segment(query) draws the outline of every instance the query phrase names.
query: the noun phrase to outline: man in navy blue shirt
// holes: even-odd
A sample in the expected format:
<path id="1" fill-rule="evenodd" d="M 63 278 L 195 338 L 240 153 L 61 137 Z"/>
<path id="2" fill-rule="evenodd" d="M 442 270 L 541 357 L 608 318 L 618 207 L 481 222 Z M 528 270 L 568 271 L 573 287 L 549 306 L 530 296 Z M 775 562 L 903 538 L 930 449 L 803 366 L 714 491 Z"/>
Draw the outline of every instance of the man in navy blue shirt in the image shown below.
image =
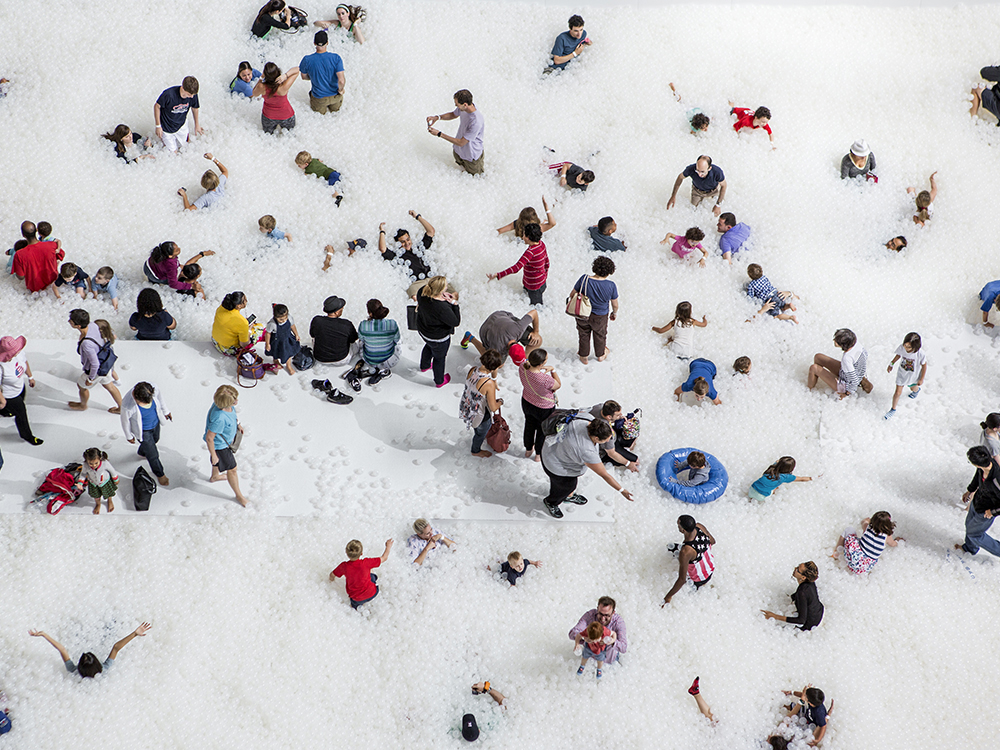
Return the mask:
<path id="1" fill-rule="evenodd" d="M 185 76 L 181 86 L 170 87 L 162 92 L 154 105 L 155 132 L 166 148 L 176 152 L 182 144 L 187 144 L 189 137 L 187 120 L 189 109 L 193 116 L 195 134 L 199 135 L 203 133 L 199 120 L 199 111 L 200 105 L 198 97 L 199 83 L 193 76 Z"/>
<path id="2" fill-rule="evenodd" d="M 695 163 L 690 165 L 676 178 L 671 196 L 666 207 L 669 211 L 675 204 L 678 191 L 684 179 L 688 177 L 692 178 L 691 203 L 697 207 L 705 198 L 718 197 L 712 212 L 718 217 L 726 194 L 727 186 L 724 174 L 721 168 L 712 164 L 711 156 L 701 155 Z"/>
<path id="3" fill-rule="evenodd" d="M 557 69 L 562 71 L 575 58 L 581 54 L 585 46 L 593 43 L 587 36 L 582 17 L 578 15 L 572 15 L 568 21 L 569 31 L 561 33 L 556 39 L 551 53 L 552 63 L 549 70 Z"/>

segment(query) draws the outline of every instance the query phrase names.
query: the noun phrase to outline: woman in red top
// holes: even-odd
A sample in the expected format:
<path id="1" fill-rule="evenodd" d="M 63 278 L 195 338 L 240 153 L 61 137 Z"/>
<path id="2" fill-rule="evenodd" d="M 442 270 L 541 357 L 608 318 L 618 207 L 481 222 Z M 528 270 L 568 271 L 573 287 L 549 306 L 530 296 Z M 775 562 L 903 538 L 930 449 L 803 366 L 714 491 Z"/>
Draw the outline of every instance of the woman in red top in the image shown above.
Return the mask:
<path id="1" fill-rule="evenodd" d="M 268 61 L 264 68 L 262 77 L 255 86 L 252 93 L 252 99 L 262 95 L 264 102 L 261 117 L 262 127 L 265 133 L 273 134 L 279 126 L 287 130 L 295 128 L 295 113 L 287 98 L 288 92 L 299 74 L 299 67 L 294 67 L 284 74 L 276 64 Z"/>
<path id="2" fill-rule="evenodd" d="M 543 305 L 543 294 L 546 288 L 547 273 L 549 268 L 549 261 L 545 245 L 542 241 L 542 230 L 539 224 L 531 223 L 524 226 L 524 238 L 529 246 L 518 261 L 511 267 L 496 274 L 487 275 L 490 280 L 499 279 L 523 269 L 523 286 L 532 305 Z"/>

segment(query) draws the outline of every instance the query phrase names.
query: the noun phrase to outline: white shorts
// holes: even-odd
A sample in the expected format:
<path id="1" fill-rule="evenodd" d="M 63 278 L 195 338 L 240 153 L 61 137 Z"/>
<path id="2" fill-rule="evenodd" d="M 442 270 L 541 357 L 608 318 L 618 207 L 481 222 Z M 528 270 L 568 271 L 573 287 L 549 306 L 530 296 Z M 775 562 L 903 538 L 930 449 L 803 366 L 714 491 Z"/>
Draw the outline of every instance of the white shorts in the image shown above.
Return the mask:
<path id="1" fill-rule="evenodd" d="M 896 386 L 906 386 L 915 385 L 917 380 L 918 380 L 919 374 L 916 370 L 912 371 L 907 371 L 902 368 L 902 362 L 900 362 L 896 373 Z"/>
<path id="2" fill-rule="evenodd" d="M 94 381 L 90 381 L 88 386 L 89 375 L 85 372 L 80 375 L 77 381 L 77 385 L 82 389 L 88 390 L 97 385 L 103 386 L 113 383 L 115 379 L 112 373 L 102 376 L 99 375 Z"/>
<path id="3" fill-rule="evenodd" d="M 174 133 L 170 133 L 163 131 L 161 139 L 164 146 L 170 151 L 175 152 L 179 150 L 184 145 L 186 145 L 189 133 L 188 127 L 185 120 L 185 122 L 178 131 Z"/>

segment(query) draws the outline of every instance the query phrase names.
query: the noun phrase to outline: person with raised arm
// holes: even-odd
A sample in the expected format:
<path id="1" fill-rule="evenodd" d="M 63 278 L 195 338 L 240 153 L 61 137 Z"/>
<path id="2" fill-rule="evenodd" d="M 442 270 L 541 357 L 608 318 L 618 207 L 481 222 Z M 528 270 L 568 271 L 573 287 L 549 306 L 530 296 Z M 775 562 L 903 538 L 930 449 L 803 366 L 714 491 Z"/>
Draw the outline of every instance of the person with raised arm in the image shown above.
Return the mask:
<path id="1" fill-rule="evenodd" d="M 42 637 L 52 645 L 59 653 L 68 672 L 76 673 L 85 678 L 92 678 L 113 666 L 117 657 L 122 649 L 136 637 L 145 636 L 153 625 L 148 622 L 144 622 L 132 632 L 114 644 L 107 659 L 102 664 L 92 652 L 86 652 L 80 658 L 78 663 L 74 664 L 66 648 L 59 642 L 42 630 L 29 630 L 29 635 L 35 637 Z"/>

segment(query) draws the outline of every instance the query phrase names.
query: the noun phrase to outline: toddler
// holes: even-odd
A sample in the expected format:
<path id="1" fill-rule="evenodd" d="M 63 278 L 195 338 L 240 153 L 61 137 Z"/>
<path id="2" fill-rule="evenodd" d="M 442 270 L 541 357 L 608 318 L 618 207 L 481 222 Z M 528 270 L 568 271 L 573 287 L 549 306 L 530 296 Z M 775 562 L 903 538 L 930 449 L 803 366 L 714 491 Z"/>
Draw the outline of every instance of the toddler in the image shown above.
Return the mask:
<path id="1" fill-rule="evenodd" d="M 309 152 L 305 151 L 300 151 L 295 158 L 296 165 L 308 175 L 313 175 L 319 178 L 327 181 L 328 185 L 332 186 L 339 182 L 341 175 L 339 172 L 329 167 L 319 160 L 313 158 Z M 333 194 L 336 204 L 339 208 L 343 197 L 336 189 Z"/>
<path id="2" fill-rule="evenodd" d="M 617 637 L 616 633 L 595 620 L 582 632 L 577 634 L 575 638 L 576 646 L 574 653 L 582 657 L 580 666 L 577 671 L 577 675 L 583 675 L 588 658 L 593 659 L 597 662 L 596 676 L 599 680 L 602 676 L 602 665 L 605 660 L 607 648 L 615 643 Z"/>
<path id="3" fill-rule="evenodd" d="M 912 195 L 915 194 L 915 200 L 917 212 L 912 218 L 915 224 L 923 227 L 933 214 L 933 203 L 936 198 L 937 190 L 935 178 L 936 170 L 930 177 L 930 191 L 923 190 L 918 193 L 916 187 L 907 187 L 907 193 Z"/>
<path id="4" fill-rule="evenodd" d="M 859 539 L 855 529 L 850 528 L 845 530 L 843 535 L 838 540 L 837 546 L 831 556 L 834 560 L 839 559 L 839 548 L 843 548 L 847 564 L 851 571 L 857 574 L 867 573 L 875 565 L 886 546 L 895 547 L 898 541 L 893 536 L 895 525 L 887 511 L 880 511 L 862 521 L 861 528 L 862 534 Z"/>
<path id="5" fill-rule="evenodd" d="M 84 451 L 83 455 L 86 464 L 83 470 L 83 480 L 90 496 L 95 499 L 95 505 L 94 514 L 100 514 L 101 498 L 105 498 L 107 502 L 107 509 L 109 513 L 114 511 L 113 499 L 116 494 L 118 486 L 118 476 L 111 464 L 109 463 L 107 454 L 97 448 L 92 447 Z"/>
<path id="6" fill-rule="evenodd" d="M 45 221 L 37 223 L 37 229 L 39 240 L 43 242 L 52 241 L 56 241 L 53 235 L 53 229 L 51 223 Z"/>
<path id="7" fill-rule="evenodd" d="M 784 312 L 786 309 L 793 312 L 797 309 L 792 301 L 797 298 L 791 291 L 777 291 L 763 273 L 761 266 L 755 263 L 750 263 L 746 269 L 751 280 L 746 287 L 746 294 L 752 299 L 759 299 L 763 304 L 758 314 L 764 312 L 780 320 L 791 320 L 794 324 L 798 322 L 794 315 Z"/>
<path id="8" fill-rule="evenodd" d="M 665 237 L 660 244 L 665 244 L 672 240 L 674 241 L 671 249 L 677 256 L 683 260 L 695 249 L 701 250 L 702 258 L 697 262 L 700 267 L 704 268 L 708 253 L 700 243 L 705 237 L 704 232 L 700 229 L 696 227 L 691 227 L 685 233 L 683 237 L 672 233 L 667 233 Z"/>
<path id="9" fill-rule="evenodd" d="M 529 565 L 536 567 L 541 567 L 541 561 L 531 561 L 522 557 L 521 553 L 517 551 L 513 551 L 508 555 L 507 560 L 500 565 L 499 570 L 502 578 L 506 579 L 508 583 L 512 586 L 516 585 L 517 581 L 526 571 L 526 566 Z M 493 569 L 489 566 L 488 571 Z"/>
<path id="10" fill-rule="evenodd" d="M 901 361 L 897 372 L 895 389 L 890 410 L 884 416 L 884 420 L 889 420 L 895 415 L 899 399 L 905 387 L 910 387 L 909 398 L 914 399 L 918 396 L 926 374 L 927 364 L 927 357 L 921 350 L 921 338 L 918 333 L 910 332 L 904 338 L 902 345 L 897 348 L 894 356 L 886 371 L 891 372 L 896 362 Z"/>
<path id="11" fill-rule="evenodd" d="M 812 477 L 806 476 L 797 476 L 791 473 L 795 469 L 796 461 L 792 456 L 784 456 L 767 468 L 763 475 L 751 485 L 748 494 L 751 499 L 761 502 L 768 498 L 777 487 L 784 483 L 812 481 Z"/>
<path id="12" fill-rule="evenodd" d="M 750 358 L 746 356 L 740 356 L 735 360 L 733 365 L 734 373 L 734 377 L 737 375 L 744 375 L 749 376 L 752 366 L 752 362 Z"/>
<path id="13" fill-rule="evenodd" d="M 684 486 L 696 486 L 702 484 L 708 480 L 710 472 L 705 455 L 698 451 L 692 451 L 683 462 L 675 461 L 674 466 L 676 477 L 669 480 Z"/>
<path id="14" fill-rule="evenodd" d="M 85 300 L 88 293 L 93 291 L 90 282 L 90 278 L 88 274 L 73 263 L 66 262 L 61 266 L 59 275 L 56 279 L 52 288 L 57 299 L 62 299 L 59 290 L 59 286 L 69 285 Z"/>
<path id="15" fill-rule="evenodd" d="M 346 547 L 347 561 L 343 562 L 331 572 L 329 578 L 332 582 L 337 577 L 346 577 L 346 591 L 349 597 L 352 609 L 356 609 L 361 605 L 371 601 L 378 595 L 377 575 L 371 572 L 373 568 L 377 568 L 388 559 L 394 541 L 390 539 L 385 542 L 385 548 L 381 557 L 362 559 L 363 545 L 359 540 L 351 540 Z"/>
<path id="16" fill-rule="evenodd" d="M 291 360 L 301 349 L 300 336 L 285 304 L 272 304 L 273 315 L 265 327 L 265 356 L 273 356 L 275 363 L 285 367 L 290 375 L 296 372 Z"/>
<path id="17" fill-rule="evenodd" d="M 113 269 L 107 265 L 99 269 L 92 280 L 92 290 L 94 300 L 98 299 L 99 294 L 104 293 L 108 294 L 111 300 L 114 310 L 117 311 L 119 304 L 118 286 L 119 280 Z"/>
<path id="18" fill-rule="evenodd" d="M 747 127 L 753 129 L 763 128 L 767 133 L 773 149 L 774 147 L 773 135 L 768 122 L 771 118 L 771 111 L 766 107 L 762 106 L 754 110 L 746 108 L 736 107 L 733 102 L 729 102 L 731 109 L 730 114 L 735 115 L 734 129 L 737 133 L 742 129 Z"/>
<path id="19" fill-rule="evenodd" d="M 264 234 L 270 239 L 276 241 L 286 240 L 292 242 L 291 236 L 276 228 L 276 221 L 274 217 L 270 215 L 265 215 L 259 219 L 258 224 L 259 231 Z"/>
<path id="20" fill-rule="evenodd" d="M 673 331 L 668 340 L 668 344 L 672 352 L 683 361 L 689 360 L 693 355 L 693 327 L 706 327 L 708 321 L 704 315 L 700 322 L 692 318 L 692 307 L 690 302 L 685 301 L 678 304 L 675 310 L 675 318 L 669 323 L 661 327 L 652 327 L 653 332 L 661 334 Z"/>
<path id="21" fill-rule="evenodd" d="M 204 158 L 212 162 L 219 168 L 221 175 L 216 174 L 214 170 L 208 170 L 202 175 L 201 186 L 207 191 L 192 203 L 188 199 L 186 189 L 181 187 L 177 192 L 182 198 L 185 210 L 191 210 L 206 209 L 218 203 L 225 195 L 225 187 L 228 181 L 229 173 L 225 166 L 210 153 L 205 153 Z"/>

